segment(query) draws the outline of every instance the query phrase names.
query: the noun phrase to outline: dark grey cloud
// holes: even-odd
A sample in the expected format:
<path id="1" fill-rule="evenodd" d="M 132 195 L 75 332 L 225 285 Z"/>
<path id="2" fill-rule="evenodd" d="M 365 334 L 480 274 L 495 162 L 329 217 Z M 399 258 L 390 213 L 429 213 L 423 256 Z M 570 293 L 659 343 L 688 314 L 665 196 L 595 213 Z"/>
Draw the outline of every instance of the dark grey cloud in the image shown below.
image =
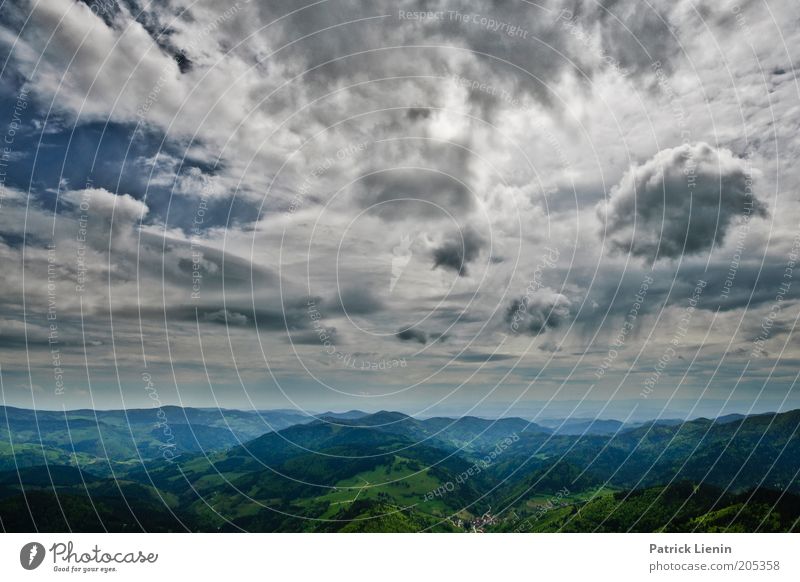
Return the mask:
<path id="1" fill-rule="evenodd" d="M 663 150 L 646 162 L 631 169 L 612 191 L 608 202 L 598 205 L 598 213 L 605 224 L 611 250 L 651 260 L 698 254 L 722 243 L 729 229 L 738 221 L 767 216 L 767 206 L 753 194 L 753 173 L 745 160 L 737 158 L 728 150 L 718 150 L 705 143 L 697 143 Z"/>
<path id="2" fill-rule="evenodd" d="M 439 267 L 455 271 L 461 276 L 469 275 L 467 264 L 477 259 L 481 251 L 487 244 L 487 240 L 471 226 L 457 232 L 433 251 L 434 269 Z"/>
<path id="3" fill-rule="evenodd" d="M 205 313 L 203 317 L 206 322 L 221 324 L 228 326 L 239 327 L 247 326 L 250 321 L 247 316 L 241 313 L 224 309 Z"/>
<path id="4" fill-rule="evenodd" d="M 415 121 L 424 119 L 428 119 L 431 115 L 431 108 L 426 108 L 412 107 L 407 110 L 407 115 L 410 120 Z"/>
<path id="5" fill-rule="evenodd" d="M 504 320 L 511 332 L 536 336 L 550 329 L 556 328 L 569 318 L 571 303 L 565 296 L 556 293 L 548 294 L 541 291 L 531 295 L 512 300 L 504 315 Z"/>
<path id="6" fill-rule="evenodd" d="M 409 328 L 407 329 L 403 329 L 397 332 L 394 336 L 399 340 L 407 342 L 411 341 L 419 343 L 423 345 L 427 344 L 429 337 L 427 333 L 416 328 Z"/>
<path id="7" fill-rule="evenodd" d="M 352 287 L 348 286 L 341 290 L 338 297 L 337 306 L 344 313 L 356 315 L 364 315 L 374 313 L 383 309 L 384 305 L 380 298 L 370 288 L 365 286 L 359 287 Z"/>

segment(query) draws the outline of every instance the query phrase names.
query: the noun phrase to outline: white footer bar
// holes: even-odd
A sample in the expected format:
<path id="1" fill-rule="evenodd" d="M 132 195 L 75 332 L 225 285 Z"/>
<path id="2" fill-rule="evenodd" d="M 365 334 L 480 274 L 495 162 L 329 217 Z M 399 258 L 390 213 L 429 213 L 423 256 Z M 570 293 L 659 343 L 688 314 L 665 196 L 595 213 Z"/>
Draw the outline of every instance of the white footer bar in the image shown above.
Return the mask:
<path id="1" fill-rule="evenodd" d="M 791 534 L 322 534 L 1 534 L 0 539 L 0 571 L 3 580 L 166 580 L 173 576 L 185 580 L 252 580 L 256 574 L 259 580 L 323 580 L 327 582 L 392 581 L 454 579 L 461 581 L 514 580 L 570 579 L 612 579 L 616 581 L 669 580 L 766 580 L 800 580 L 800 537 Z"/>

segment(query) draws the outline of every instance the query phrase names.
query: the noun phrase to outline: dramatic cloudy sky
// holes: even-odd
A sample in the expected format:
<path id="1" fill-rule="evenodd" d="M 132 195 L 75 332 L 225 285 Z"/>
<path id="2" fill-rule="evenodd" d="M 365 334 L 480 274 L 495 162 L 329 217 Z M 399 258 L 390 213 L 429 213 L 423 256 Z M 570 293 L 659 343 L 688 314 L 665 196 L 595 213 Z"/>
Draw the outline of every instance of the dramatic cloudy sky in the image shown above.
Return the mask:
<path id="1" fill-rule="evenodd" d="M 0 179 L 0 367 L 4 403 L 47 408 L 150 406 L 146 382 L 151 378 L 162 403 L 230 407 L 397 410 L 424 415 L 447 413 L 648 417 L 796 408 L 800 346 L 797 333 L 800 238 L 800 88 L 794 63 L 800 59 L 800 8 L 795 0 L 577 0 L 367 1 L 15 0 L 0 3 Z"/>

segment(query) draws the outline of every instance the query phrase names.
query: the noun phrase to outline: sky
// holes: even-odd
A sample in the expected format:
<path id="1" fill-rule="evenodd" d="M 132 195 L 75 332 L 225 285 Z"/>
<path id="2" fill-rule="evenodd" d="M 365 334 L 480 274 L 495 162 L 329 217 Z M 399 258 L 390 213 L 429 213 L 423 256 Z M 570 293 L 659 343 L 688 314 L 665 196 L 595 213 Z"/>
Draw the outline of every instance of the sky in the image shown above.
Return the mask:
<path id="1" fill-rule="evenodd" d="M 417 415 L 597 416 L 636 420 L 784 410 L 798 407 L 800 248 L 800 107 L 796 60 L 800 59 L 800 9 L 794 0 L 681 0 L 659 4 L 643 0 L 269 1 L 14 0 L 0 3 L 0 395 L 5 405 L 44 408 L 135 408 L 171 404 L 251 409 L 398 410 Z"/>

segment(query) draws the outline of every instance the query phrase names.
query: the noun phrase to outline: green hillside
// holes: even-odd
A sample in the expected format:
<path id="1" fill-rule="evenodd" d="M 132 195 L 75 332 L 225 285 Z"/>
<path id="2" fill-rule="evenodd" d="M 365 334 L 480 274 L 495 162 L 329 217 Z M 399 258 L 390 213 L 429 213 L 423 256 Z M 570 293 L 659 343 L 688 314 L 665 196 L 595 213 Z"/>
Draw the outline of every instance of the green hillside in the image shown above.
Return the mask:
<path id="1" fill-rule="evenodd" d="M 438 531 L 442 532 L 577 531 L 796 531 L 800 507 L 800 438 L 800 412 L 664 423 L 650 422 L 627 428 L 610 420 L 602 423 L 576 422 L 580 434 L 571 434 L 512 418 L 495 421 L 471 417 L 416 419 L 394 412 L 335 414 L 316 420 L 283 413 L 271 416 L 290 426 L 262 432 L 264 415 L 199 409 L 171 410 L 172 417 L 185 419 L 183 435 L 175 430 L 177 457 L 162 456 L 156 440 L 145 439 L 152 411 L 128 411 L 127 416 L 139 424 L 127 428 L 122 411 L 41 413 L 3 409 L 7 421 L 0 443 L 0 518 L 6 531 L 309 531 Z M 223 422 L 238 422 L 236 430 L 221 428 Z"/>

